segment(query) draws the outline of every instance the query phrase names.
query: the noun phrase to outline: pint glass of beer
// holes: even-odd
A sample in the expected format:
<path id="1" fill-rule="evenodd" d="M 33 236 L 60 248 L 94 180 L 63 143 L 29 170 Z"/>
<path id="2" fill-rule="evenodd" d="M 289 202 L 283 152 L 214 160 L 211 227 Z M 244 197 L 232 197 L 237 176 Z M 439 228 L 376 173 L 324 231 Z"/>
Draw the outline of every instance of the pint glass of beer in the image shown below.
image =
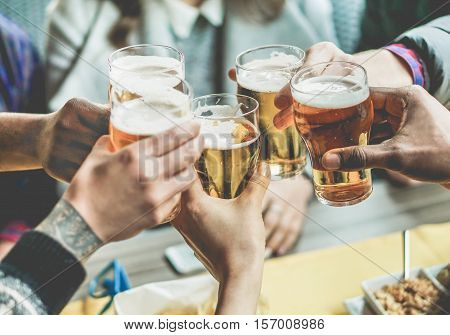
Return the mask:
<path id="1" fill-rule="evenodd" d="M 314 65 L 303 69 L 294 76 L 291 82 L 291 88 L 294 101 L 294 112 L 295 124 L 306 143 L 312 160 L 314 186 L 317 197 L 322 203 L 333 206 L 344 206 L 359 203 L 368 197 L 372 191 L 372 185 L 370 168 L 353 172 L 331 171 L 326 171 L 321 164 L 322 156 L 328 151 L 333 149 L 367 144 L 374 115 L 372 102 L 370 98 L 366 72 L 364 68 L 356 64 L 345 62 L 329 62 Z"/>
<path id="2" fill-rule="evenodd" d="M 294 176 L 302 172 L 306 163 L 306 148 L 294 125 L 279 131 L 273 124 L 273 117 L 280 111 L 274 104 L 274 98 L 283 87 L 288 84 L 293 75 L 297 72 L 303 63 L 304 51 L 294 46 L 271 45 L 248 50 L 237 56 L 236 65 L 238 88 L 238 93 L 255 98 L 259 103 L 260 120 L 259 125 L 261 136 L 261 159 L 269 164 L 273 181 Z"/>
<path id="3" fill-rule="evenodd" d="M 111 105 L 110 132 L 111 143 L 114 150 L 119 150 L 127 145 L 148 137 L 158 134 L 192 119 L 192 105 L 193 93 L 188 83 L 184 79 L 184 65 L 182 53 L 178 53 L 178 58 L 174 58 L 177 54 L 175 49 L 162 46 L 135 46 L 116 51 L 110 58 L 110 88 L 109 92 Z M 165 222 L 171 221 L 181 211 L 178 205 Z M 155 56 L 155 50 L 160 50 L 160 55 Z"/>
<path id="4" fill-rule="evenodd" d="M 256 169 L 260 150 L 260 134 L 258 126 L 258 102 L 254 99 L 243 95 L 227 94 L 214 94 L 194 99 L 193 105 L 194 117 L 201 122 L 201 130 L 205 143 L 205 149 L 195 166 L 205 192 L 211 196 L 226 199 L 236 198 L 245 188 Z"/>

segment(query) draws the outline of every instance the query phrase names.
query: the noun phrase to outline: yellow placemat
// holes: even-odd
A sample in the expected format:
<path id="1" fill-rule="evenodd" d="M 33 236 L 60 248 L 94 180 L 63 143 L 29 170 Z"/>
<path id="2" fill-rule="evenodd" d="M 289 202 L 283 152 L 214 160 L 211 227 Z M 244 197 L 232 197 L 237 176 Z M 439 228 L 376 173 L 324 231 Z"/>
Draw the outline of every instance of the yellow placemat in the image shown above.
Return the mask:
<path id="1" fill-rule="evenodd" d="M 298 254 L 282 258 L 270 260 L 266 263 L 263 284 L 263 295 L 269 300 L 269 314 L 342 314 L 346 313 L 343 303 L 344 299 L 363 294 L 360 285 L 363 280 L 386 274 L 385 270 L 392 273 L 401 271 L 401 233 L 397 233 L 351 244 L 351 247 L 343 246 L 311 252 Z M 450 258 L 450 224 L 437 224 L 433 225 L 424 225 L 411 232 L 411 267 L 420 267 L 449 262 Z"/>
<path id="2" fill-rule="evenodd" d="M 265 267 L 262 294 L 268 302 L 269 314 L 343 314 L 347 313 L 342 303 L 345 299 L 362 294 L 361 284 L 363 280 L 386 274 L 385 270 L 392 273 L 401 271 L 401 232 L 351 244 L 351 246 L 344 245 L 332 248 L 297 254 L 267 261 Z M 450 262 L 450 223 L 419 226 L 411 232 L 411 267 L 423 267 Z M 103 299 L 89 299 L 72 302 L 63 310 L 62 314 L 96 314 L 107 301 Z M 113 308 L 111 308 L 108 314 L 113 314 Z"/>

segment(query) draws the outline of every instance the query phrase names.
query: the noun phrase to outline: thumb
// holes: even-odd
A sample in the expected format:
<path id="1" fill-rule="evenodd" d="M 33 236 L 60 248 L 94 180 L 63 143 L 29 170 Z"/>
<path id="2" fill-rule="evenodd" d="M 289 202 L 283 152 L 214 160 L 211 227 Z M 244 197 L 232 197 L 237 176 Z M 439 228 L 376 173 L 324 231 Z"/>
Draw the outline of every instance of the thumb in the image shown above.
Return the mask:
<path id="1" fill-rule="evenodd" d="M 204 191 L 199 176 L 198 178 L 198 175 L 196 179 L 188 189 L 182 193 L 182 199 L 185 201 L 196 201 L 202 197 L 206 195 Z"/>
<path id="2" fill-rule="evenodd" d="M 393 153 L 385 143 L 377 145 L 365 146 L 355 146 L 330 150 L 323 155 L 322 160 L 322 164 L 325 169 L 330 170 L 350 171 L 359 170 L 366 168 L 383 168 L 392 169 L 392 159 Z"/>
<path id="3" fill-rule="evenodd" d="M 106 135 L 104 135 L 100 137 L 95 144 L 92 149 L 92 152 L 103 153 L 110 153 L 114 151 L 114 148 L 113 148 L 111 143 L 110 136 Z"/>
<path id="4" fill-rule="evenodd" d="M 270 169 L 268 164 L 261 162 L 258 167 L 257 171 L 253 175 L 243 193 L 238 197 L 239 201 L 251 201 L 257 204 L 262 204 L 263 199 L 270 181 Z"/>
<path id="5" fill-rule="evenodd" d="M 237 78 L 236 69 L 232 68 L 228 70 L 228 75 L 229 79 L 236 82 L 237 80 Z"/>

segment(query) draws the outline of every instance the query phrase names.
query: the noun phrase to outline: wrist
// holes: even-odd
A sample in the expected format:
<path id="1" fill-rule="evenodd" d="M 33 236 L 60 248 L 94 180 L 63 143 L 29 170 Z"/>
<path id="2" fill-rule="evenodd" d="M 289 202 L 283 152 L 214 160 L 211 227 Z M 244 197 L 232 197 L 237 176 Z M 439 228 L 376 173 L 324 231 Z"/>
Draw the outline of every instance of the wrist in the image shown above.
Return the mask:
<path id="1" fill-rule="evenodd" d="M 2 155 L 0 155 L 0 167 L 3 171 L 26 170 L 42 168 L 41 162 L 39 159 L 39 152 L 41 145 L 41 135 L 42 131 L 45 126 L 46 115 L 42 114 L 25 114 L 3 113 L 0 116 L 0 147 L 2 147 Z"/>
<path id="2" fill-rule="evenodd" d="M 70 202 L 63 198 L 62 198 L 49 215 L 36 229 L 52 238 L 58 242 L 70 252 L 79 260 L 83 260 L 89 256 L 102 245 L 102 242 Z"/>
<path id="3" fill-rule="evenodd" d="M 34 142 L 36 147 L 35 150 L 35 155 L 36 159 L 42 167 L 44 167 L 47 154 L 48 153 L 49 143 L 52 139 L 52 135 L 51 133 L 55 125 L 52 122 L 52 117 L 53 113 L 49 114 L 42 114 L 39 120 L 39 125 L 36 127 L 35 140 Z"/>
<path id="4" fill-rule="evenodd" d="M 242 249 L 237 248 L 233 253 L 225 253 L 225 257 L 222 262 L 224 265 L 221 281 L 229 281 L 241 276 L 242 273 L 248 274 L 259 273 L 261 272 L 264 264 L 265 244 L 264 236 L 261 236 L 261 240 L 256 238 L 252 245 L 252 241 L 247 241 L 247 247 Z"/>
<path id="5" fill-rule="evenodd" d="M 263 266 L 251 266 L 246 270 L 242 271 L 241 273 L 230 276 L 223 280 L 220 284 L 218 305 L 216 310 L 216 314 L 256 314 L 257 306 L 261 289 Z"/>
<path id="6" fill-rule="evenodd" d="M 358 53 L 353 56 L 354 62 L 364 67 L 367 72 L 369 86 L 374 87 L 390 87 L 395 88 L 413 85 L 413 79 L 408 66 L 404 61 L 390 51 L 385 49 L 379 50 L 370 50 Z"/>

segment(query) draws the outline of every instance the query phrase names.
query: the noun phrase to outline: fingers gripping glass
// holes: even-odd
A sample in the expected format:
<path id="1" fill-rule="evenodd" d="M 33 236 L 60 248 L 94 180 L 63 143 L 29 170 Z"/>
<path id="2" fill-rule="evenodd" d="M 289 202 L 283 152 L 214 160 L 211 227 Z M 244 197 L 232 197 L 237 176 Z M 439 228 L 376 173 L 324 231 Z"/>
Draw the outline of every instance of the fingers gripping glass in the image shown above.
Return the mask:
<path id="1" fill-rule="evenodd" d="M 179 126 L 192 118 L 191 112 L 193 93 L 189 85 L 184 79 L 184 59 L 183 54 L 172 48 L 163 46 L 140 45 L 121 49 L 113 53 L 109 59 L 110 65 L 110 82 L 109 97 L 111 104 L 110 135 L 111 143 L 114 150 L 119 150 L 126 146 L 135 142 L 161 133 L 171 128 Z M 169 222 L 179 213 L 180 208 L 178 204 L 164 222 Z M 143 159 L 146 165 L 145 152 Z"/>
<path id="2" fill-rule="evenodd" d="M 374 115 L 372 102 L 370 98 L 366 72 L 361 66 L 347 62 L 328 62 L 314 65 L 303 69 L 294 76 L 291 82 L 291 88 L 294 101 L 294 118 L 296 127 L 302 136 L 308 148 L 313 166 L 313 178 L 316 195 L 321 202 L 333 206 L 344 206 L 358 203 L 367 198 L 372 192 L 372 184 L 370 168 L 352 172 L 332 171 L 326 171 L 321 164 L 322 156 L 331 149 L 367 145 Z"/>
<path id="3" fill-rule="evenodd" d="M 258 126 L 259 115 L 258 111 L 259 103 L 254 99 L 243 95 L 227 94 L 213 94 L 194 99 L 193 105 L 194 117 L 201 122 L 201 132 L 205 142 L 205 149 L 195 166 L 204 190 L 208 194 L 214 197 L 229 199 L 237 197 L 245 188 L 256 169 L 260 150 L 260 134 Z"/>

